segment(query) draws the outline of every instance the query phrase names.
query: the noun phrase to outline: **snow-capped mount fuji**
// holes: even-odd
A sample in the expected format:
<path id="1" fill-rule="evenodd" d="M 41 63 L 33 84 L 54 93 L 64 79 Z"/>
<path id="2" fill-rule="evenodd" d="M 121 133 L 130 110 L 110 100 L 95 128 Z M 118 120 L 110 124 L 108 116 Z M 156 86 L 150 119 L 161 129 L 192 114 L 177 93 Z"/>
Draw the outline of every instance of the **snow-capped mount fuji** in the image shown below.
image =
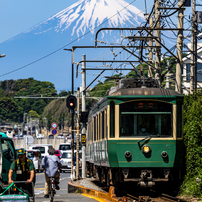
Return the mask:
<path id="1" fill-rule="evenodd" d="M 30 30 L 27 30 L 26 33 L 30 32 L 34 32 L 36 34 L 40 34 L 48 31 L 53 30 L 57 32 L 63 32 L 71 28 L 71 33 L 72 37 L 75 33 L 78 37 L 86 33 L 86 31 L 90 31 L 94 35 L 95 28 L 100 26 L 103 23 L 107 21 L 107 27 L 115 27 L 119 25 L 125 26 L 126 25 L 139 26 L 144 20 L 144 16 L 140 10 L 134 6 L 130 5 L 126 2 L 122 0 L 80 0 L 74 4 L 58 13 L 45 21 L 37 25 Z M 124 23 L 128 21 L 128 23 Z"/>
<path id="2" fill-rule="evenodd" d="M 66 51 L 63 51 L 63 48 L 70 48 L 77 45 L 94 45 L 94 36 L 98 29 L 105 27 L 134 27 L 139 26 L 145 21 L 142 12 L 134 6 L 129 4 L 123 0 L 79 0 L 79 1 L 70 6 L 46 20 L 40 23 L 28 30 L 0 44 L 0 50 L 7 55 L 6 57 L 0 61 L 1 71 L 0 75 L 1 80 L 26 78 L 33 77 L 38 80 L 44 81 L 49 81 L 55 84 L 57 90 L 71 89 L 71 54 Z M 87 50 L 86 48 L 85 52 L 79 53 L 79 62 L 81 59 L 81 54 L 86 54 L 86 56 L 97 57 L 92 50 Z M 111 35 L 117 43 L 117 36 L 120 40 L 120 33 L 116 35 Z M 76 87 L 80 86 L 81 80 L 77 81 L 79 82 Z M 110 32 L 108 32 L 108 37 L 110 37 Z M 103 33 L 101 37 L 105 37 Z M 75 54 L 75 62 L 77 58 Z M 14 71 L 18 69 L 21 71 Z"/>

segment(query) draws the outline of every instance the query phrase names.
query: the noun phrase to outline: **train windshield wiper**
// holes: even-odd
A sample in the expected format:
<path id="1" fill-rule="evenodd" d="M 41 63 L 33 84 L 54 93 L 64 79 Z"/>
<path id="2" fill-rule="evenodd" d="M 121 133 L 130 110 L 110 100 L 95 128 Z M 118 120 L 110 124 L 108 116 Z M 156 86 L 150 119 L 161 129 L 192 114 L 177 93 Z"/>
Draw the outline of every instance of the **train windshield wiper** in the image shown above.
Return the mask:
<path id="1" fill-rule="evenodd" d="M 153 137 L 160 137 L 160 135 L 152 135 L 148 136 L 138 141 L 138 145 L 141 141 L 146 140 L 148 139 L 149 140 Z"/>

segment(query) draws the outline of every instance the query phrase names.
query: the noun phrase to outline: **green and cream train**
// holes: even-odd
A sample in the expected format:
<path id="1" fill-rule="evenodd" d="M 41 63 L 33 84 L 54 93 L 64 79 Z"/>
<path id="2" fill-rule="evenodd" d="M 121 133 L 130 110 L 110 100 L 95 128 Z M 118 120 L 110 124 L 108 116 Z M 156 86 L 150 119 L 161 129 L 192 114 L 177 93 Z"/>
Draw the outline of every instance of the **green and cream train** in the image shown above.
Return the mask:
<path id="1" fill-rule="evenodd" d="M 118 182 L 129 181 L 134 181 L 142 187 L 150 187 L 159 182 L 179 181 L 182 177 L 184 151 L 182 129 L 182 120 L 183 96 L 173 90 L 159 88 L 157 82 L 151 79 L 145 79 L 143 84 L 139 79 L 121 79 L 116 87 L 112 87 L 107 95 L 94 106 L 89 113 L 87 128 L 86 153 L 86 158 L 87 172 L 91 175 L 97 175 L 101 181 L 105 180 L 109 186 L 110 181 L 116 186 Z"/>

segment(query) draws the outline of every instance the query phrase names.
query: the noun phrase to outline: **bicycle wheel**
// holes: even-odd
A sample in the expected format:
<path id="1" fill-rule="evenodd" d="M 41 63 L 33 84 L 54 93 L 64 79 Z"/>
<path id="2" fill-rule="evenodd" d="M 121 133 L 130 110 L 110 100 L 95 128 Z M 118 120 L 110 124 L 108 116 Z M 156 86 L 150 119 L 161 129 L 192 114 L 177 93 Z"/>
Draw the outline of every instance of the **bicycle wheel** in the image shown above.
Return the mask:
<path id="1" fill-rule="evenodd" d="M 50 202 L 53 202 L 54 195 L 54 191 L 52 189 L 51 191 L 50 198 Z"/>

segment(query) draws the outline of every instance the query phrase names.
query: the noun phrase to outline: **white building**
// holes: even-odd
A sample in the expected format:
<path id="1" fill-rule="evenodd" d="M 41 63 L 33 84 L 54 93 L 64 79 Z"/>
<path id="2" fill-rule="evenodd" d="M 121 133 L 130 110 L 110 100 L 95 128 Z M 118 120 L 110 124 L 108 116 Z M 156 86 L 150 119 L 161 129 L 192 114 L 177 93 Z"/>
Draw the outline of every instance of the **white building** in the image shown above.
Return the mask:
<path id="1" fill-rule="evenodd" d="M 191 55 L 189 52 L 186 58 L 185 56 L 183 59 L 183 72 L 182 76 L 183 76 L 182 82 L 184 87 L 183 92 L 184 94 L 188 94 L 190 91 L 190 67 L 191 59 L 190 61 Z M 197 59 L 197 88 L 202 88 L 202 59 L 198 58 Z M 197 45 L 198 52 L 197 55 L 202 58 L 202 42 L 198 42 Z M 188 48 L 191 49 L 191 43 L 188 43 Z"/>

